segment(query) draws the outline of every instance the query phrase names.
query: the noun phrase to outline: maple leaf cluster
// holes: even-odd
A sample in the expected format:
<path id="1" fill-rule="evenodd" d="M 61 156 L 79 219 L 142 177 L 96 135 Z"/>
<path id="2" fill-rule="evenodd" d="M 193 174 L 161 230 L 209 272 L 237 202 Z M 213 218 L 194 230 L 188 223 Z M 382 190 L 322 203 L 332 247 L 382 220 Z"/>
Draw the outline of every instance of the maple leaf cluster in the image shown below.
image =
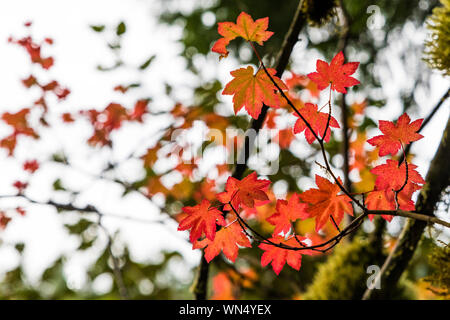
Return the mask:
<path id="1" fill-rule="evenodd" d="M 376 176 L 374 191 L 370 192 L 366 199 L 366 205 L 369 210 L 415 210 L 415 206 L 412 197 L 413 193 L 421 189 L 425 181 L 416 170 L 417 166 L 411 163 L 407 163 L 407 157 L 403 152 L 403 157 L 404 161 L 400 163 L 397 160 L 387 159 L 386 163 L 374 167 L 370 172 Z M 377 147 L 379 156 L 391 155 L 394 156 L 398 153 L 400 149 L 404 151 L 405 146 L 424 137 L 416 132 L 420 129 L 423 119 L 419 119 L 412 122 L 409 116 L 405 113 L 399 117 L 396 123 L 388 121 L 380 120 L 379 125 L 380 130 L 383 134 L 372 138 L 366 141 L 370 144 Z M 386 220 L 390 221 L 393 216 L 382 215 Z"/>
<path id="2" fill-rule="evenodd" d="M 374 167 L 370 172 L 374 177 L 374 189 L 369 191 L 362 205 L 343 187 L 343 181 L 333 174 L 328 164 L 326 170 L 331 173 L 332 181 L 319 175 L 315 176 L 316 187 L 300 193 L 292 193 L 285 199 L 274 199 L 269 189 L 270 180 L 259 179 L 255 171 L 241 180 L 229 176 L 224 191 L 216 194 L 209 188 L 199 205 L 184 208 L 178 230 L 190 230 L 190 239 L 194 249 L 204 249 L 205 259 L 209 262 L 222 252 L 233 263 L 237 258 L 239 249 L 250 247 L 254 241 L 262 251 L 261 262 L 262 267 L 270 264 L 277 275 L 286 264 L 296 270 L 300 269 L 302 255 L 312 255 L 329 250 L 323 244 L 317 245 L 321 240 L 319 233 L 332 224 L 341 235 L 340 226 L 345 214 L 354 216 L 353 201 L 364 210 L 414 210 L 414 203 L 411 199 L 413 193 L 421 188 L 425 182 L 416 170 L 417 166 L 410 163 L 388 159 L 385 163 Z M 224 88 L 222 95 L 232 95 L 235 114 L 244 108 L 252 118 L 259 119 L 263 105 L 274 108 L 268 110 L 263 126 L 275 128 L 279 109 L 292 108 L 297 119 L 292 129 L 285 129 L 283 142 L 287 147 L 295 134 L 304 133 L 307 142 L 311 144 L 318 139 L 321 147 L 331 138 L 331 128 L 340 128 L 339 123 L 331 114 L 331 92 L 347 93 L 347 88 L 358 85 L 359 81 L 352 76 L 359 66 L 359 62 L 344 63 L 344 56 L 342 52 L 337 53 L 330 63 L 320 60 L 316 64 L 316 71 L 305 76 L 294 73 L 283 83 L 275 69 L 266 68 L 251 41 L 262 45 L 273 33 L 267 30 L 268 18 L 254 20 L 244 12 L 239 15 L 236 23 L 220 22 L 217 29 L 222 37 L 212 46 L 212 51 L 220 54 L 220 59 L 230 54 L 226 48 L 231 40 L 241 37 L 250 43 L 261 65 L 256 72 L 251 65 L 231 72 L 232 79 Z M 405 112 L 397 122 L 380 121 L 379 127 L 383 134 L 368 140 L 361 134 L 357 136 L 352 168 L 362 169 L 366 164 L 363 159 L 368 155 L 364 148 L 365 141 L 378 148 L 378 156 L 395 155 L 407 144 L 422 138 L 418 131 L 423 120 L 412 121 Z M 307 89 L 310 99 L 318 99 L 321 92 L 329 87 L 328 113 L 322 112 L 316 103 L 306 102 L 295 92 L 298 87 Z M 245 220 L 255 216 L 272 226 L 272 235 L 266 238 L 254 230 Z M 315 232 L 300 236 L 296 234 L 296 223 L 311 218 L 315 219 Z M 219 274 L 214 285 L 223 289 L 227 296 L 232 296 L 229 280 L 225 274 Z M 363 113 L 366 103 L 352 104 L 352 111 L 355 115 Z M 150 151 L 143 160 L 153 162 L 156 158 L 154 150 Z M 392 215 L 382 215 L 387 220 L 392 220 Z M 217 199 L 221 204 L 217 206 L 211 205 Z M 350 127 L 355 127 L 355 123 L 350 121 Z M 262 214 L 258 208 L 265 208 Z M 271 206 L 273 199 L 277 204 Z"/>
<path id="3" fill-rule="evenodd" d="M 45 126 L 49 126 L 46 117 L 49 108 L 47 102 L 48 94 L 52 94 L 57 97 L 58 101 L 64 100 L 70 95 L 70 90 L 55 80 L 43 82 L 38 80 L 32 73 L 20 82 L 28 89 L 37 86 L 40 90 L 40 96 L 36 99 L 31 107 L 24 108 L 15 113 L 6 112 L 1 115 L 1 119 L 8 125 L 12 127 L 13 132 L 9 135 L 0 140 L 0 147 L 7 150 L 9 156 L 13 156 L 19 136 L 26 136 L 38 139 L 39 135 L 28 120 L 29 115 L 36 109 L 40 109 L 39 123 Z M 42 45 L 52 45 L 54 41 L 50 38 L 46 38 L 39 44 L 34 41 L 30 35 L 17 40 L 11 37 L 7 40 L 11 43 L 16 44 L 25 49 L 29 55 L 31 62 L 39 65 L 46 71 L 50 69 L 54 63 L 53 57 L 42 57 L 41 51 Z M 31 27 L 32 23 L 28 22 L 24 25 L 28 28 Z"/>
<path id="4" fill-rule="evenodd" d="M 80 114 L 87 117 L 92 125 L 94 130 L 93 135 L 88 139 L 88 143 L 93 146 L 97 145 L 104 146 L 113 144 L 110 138 L 111 132 L 120 128 L 124 121 L 132 121 L 143 122 L 143 116 L 148 112 L 147 108 L 148 102 L 147 100 L 138 100 L 131 111 L 127 109 L 119 103 L 110 103 L 104 110 L 100 111 L 94 109 L 84 110 L 80 111 Z M 65 114 L 65 122 L 72 122 L 72 116 Z"/>

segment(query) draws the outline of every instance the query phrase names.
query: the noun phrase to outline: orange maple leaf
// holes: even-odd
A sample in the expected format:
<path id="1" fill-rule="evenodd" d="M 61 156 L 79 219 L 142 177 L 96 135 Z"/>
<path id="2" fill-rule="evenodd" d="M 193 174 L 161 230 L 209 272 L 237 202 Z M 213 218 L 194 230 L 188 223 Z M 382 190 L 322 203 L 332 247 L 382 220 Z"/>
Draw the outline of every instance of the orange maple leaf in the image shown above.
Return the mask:
<path id="1" fill-rule="evenodd" d="M 234 78 L 225 87 L 222 94 L 227 95 L 233 95 L 233 102 L 235 114 L 244 107 L 250 115 L 256 120 L 261 112 L 263 104 L 276 108 L 280 106 L 280 101 L 279 97 L 276 93 L 277 89 L 265 72 L 264 70 L 258 70 L 255 75 L 252 65 L 246 68 L 242 68 L 232 71 L 231 74 Z M 269 68 L 267 70 L 279 87 L 283 90 L 288 89 L 282 81 L 282 80 L 275 76 L 277 70 Z"/>
<path id="2" fill-rule="evenodd" d="M 379 155 L 384 156 L 390 154 L 395 155 L 402 146 L 423 138 L 421 134 L 417 133 L 421 126 L 423 119 L 418 119 L 411 123 L 410 117 L 404 112 L 399 118 L 396 124 L 390 121 L 379 120 L 379 125 L 380 131 L 384 134 L 369 139 L 367 142 L 374 146 L 379 147 Z"/>
<path id="3" fill-rule="evenodd" d="M 276 213 L 266 219 L 270 224 L 275 225 L 274 234 L 287 233 L 291 229 L 292 223 L 299 219 L 305 219 L 310 216 L 306 210 L 308 206 L 304 203 L 299 203 L 299 196 L 296 192 L 290 197 L 289 201 L 283 200 L 277 200 Z"/>
<path id="4" fill-rule="evenodd" d="M 146 154 L 142 155 L 140 159 L 142 159 L 144 163 L 144 168 L 151 168 L 153 164 L 157 161 L 158 157 L 157 154 L 161 147 L 161 146 L 159 143 L 154 146 L 155 147 L 149 148 L 147 149 Z"/>
<path id="5" fill-rule="evenodd" d="M 365 200 L 365 204 L 368 210 L 395 210 L 395 206 L 393 202 L 389 200 L 385 190 L 376 190 L 371 192 L 367 195 L 367 196 Z M 387 215 L 382 215 L 382 217 L 386 220 L 390 222 L 393 218 L 393 216 Z M 375 215 L 369 215 L 369 220 L 372 221 L 374 216 Z"/>
<path id="6" fill-rule="evenodd" d="M 317 104 L 306 103 L 303 108 L 298 109 L 301 115 L 304 117 L 316 134 L 317 136 L 322 137 L 325 132 L 328 120 L 329 115 L 327 113 L 319 112 Z M 312 132 L 306 125 L 304 121 L 300 117 L 297 113 L 293 114 L 299 118 L 296 122 L 293 129 L 295 134 L 302 133 L 300 132 L 305 131 L 305 138 L 310 145 L 316 139 Z M 340 128 L 339 124 L 335 118 L 331 117 L 324 141 L 327 142 L 329 141 L 331 134 L 331 128 Z"/>
<path id="7" fill-rule="evenodd" d="M 317 84 L 319 89 L 322 90 L 326 88 L 331 84 L 331 89 L 342 93 L 346 93 L 347 91 L 345 87 L 350 87 L 361 83 L 356 79 L 350 76 L 355 72 L 359 65 L 359 62 L 351 62 L 344 64 L 344 56 L 341 50 L 333 59 L 330 64 L 322 60 L 317 60 L 316 64 L 316 68 L 317 72 L 312 73 L 308 74 L 308 77 Z"/>
<path id="8" fill-rule="evenodd" d="M 393 190 L 386 189 L 384 190 L 375 190 L 369 193 L 367 197 L 365 202 L 367 209 L 372 210 L 396 210 L 395 199 L 395 194 Z M 408 211 L 409 210 L 415 210 L 415 205 L 412 199 L 412 194 L 421 188 L 421 187 L 415 184 L 407 184 L 405 188 L 404 188 L 398 193 L 397 197 L 399 209 Z M 382 215 L 382 217 L 388 221 L 392 221 L 392 216 L 388 215 Z M 369 219 L 372 220 L 374 215 L 368 215 Z"/>
<path id="9" fill-rule="evenodd" d="M 295 91 L 293 90 L 300 86 L 304 88 L 309 92 L 311 97 L 314 98 L 318 98 L 320 94 L 320 90 L 318 88 L 317 84 L 309 79 L 307 76 L 298 74 L 291 72 L 291 77 L 287 78 L 285 82 L 290 91 Z"/>
<path id="10" fill-rule="evenodd" d="M 267 31 L 269 19 L 268 17 L 262 18 L 254 21 L 250 15 L 244 12 L 241 12 L 237 19 L 237 23 L 227 22 L 218 22 L 218 33 L 223 36 L 223 37 L 216 41 L 211 50 L 214 52 L 219 53 L 221 58 L 227 57 L 229 53 L 226 47 L 229 43 L 229 42 L 237 37 L 241 37 L 248 41 L 257 42 L 260 46 L 273 35 L 273 32 Z"/>
<path id="11" fill-rule="evenodd" d="M 324 226 L 330 217 L 332 215 L 336 223 L 339 225 L 343 217 L 345 212 L 353 216 L 353 209 L 351 203 L 351 199 L 346 195 L 338 195 L 341 190 L 339 186 L 316 174 L 315 178 L 318 189 L 310 189 L 300 194 L 300 199 L 309 204 L 308 211 L 311 217 L 316 217 L 316 225 L 315 230 L 318 231 Z M 342 185 L 342 181 L 338 178 L 339 181 Z"/>
<path id="12" fill-rule="evenodd" d="M 222 203 L 227 203 L 231 201 L 234 209 L 238 210 L 241 203 L 246 207 L 251 208 L 255 208 L 255 200 L 261 202 L 268 201 L 269 199 L 266 193 L 267 189 L 270 184 L 270 180 L 261 179 L 257 179 L 257 175 L 255 171 L 240 181 L 232 177 L 229 177 L 226 184 L 224 192 L 218 194 L 217 197 Z"/>
<path id="13" fill-rule="evenodd" d="M 251 244 L 248 238 L 243 232 L 242 228 L 236 223 L 232 223 L 225 227 L 220 229 L 215 235 L 214 239 L 207 238 L 200 241 L 196 241 L 193 246 L 193 249 L 206 248 L 204 252 L 205 256 L 205 259 L 209 262 L 223 251 L 224 255 L 231 261 L 233 262 L 237 259 L 239 249 L 238 245 L 244 247 L 251 247 Z"/>
<path id="14" fill-rule="evenodd" d="M 233 294 L 233 284 L 230 279 L 227 273 L 225 272 L 219 272 L 218 274 L 214 276 L 212 283 L 213 289 L 214 294 L 212 295 L 210 299 L 213 300 L 234 300 L 235 298 Z"/>
<path id="15" fill-rule="evenodd" d="M 293 140 L 294 140 L 295 136 L 293 133 L 291 128 L 287 128 L 285 129 L 280 129 L 278 133 L 274 140 L 274 142 L 278 142 L 280 148 L 284 149 L 289 148 L 290 145 Z"/>
<path id="16" fill-rule="evenodd" d="M 210 206 L 210 202 L 207 200 L 203 200 L 200 204 L 190 207 L 183 207 L 182 211 L 189 215 L 179 222 L 178 230 L 181 231 L 191 229 L 190 234 L 190 241 L 193 243 L 199 238 L 201 237 L 204 231 L 206 238 L 212 241 L 216 235 L 216 224 L 223 226 L 225 222 L 221 212 L 216 208 Z"/>

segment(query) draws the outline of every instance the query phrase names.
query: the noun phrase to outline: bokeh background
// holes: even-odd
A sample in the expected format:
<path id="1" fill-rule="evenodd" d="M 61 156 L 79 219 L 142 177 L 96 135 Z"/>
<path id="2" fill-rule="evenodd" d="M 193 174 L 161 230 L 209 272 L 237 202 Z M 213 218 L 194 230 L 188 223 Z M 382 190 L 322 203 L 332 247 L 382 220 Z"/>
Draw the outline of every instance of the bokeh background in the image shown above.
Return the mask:
<path id="1" fill-rule="evenodd" d="M 0 112 L 16 112 L 33 104 L 40 91 L 36 88 L 26 89 L 21 81 L 32 73 L 43 82 L 55 79 L 72 92 L 65 100 L 49 97 L 48 127 L 39 127 L 40 140 L 25 138 L 20 140 L 12 157 L 4 149 L 0 149 L 0 209 L 5 212 L 20 205 L 27 210 L 24 216 L 14 215 L 6 228 L 0 231 L 0 299 L 15 298 L 120 298 L 120 289 L 115 281 L 112 255 L 118 257 L 129 298 L 154 298 L 158 299 L 193 298 L 190 288 L 202 252 L 192 249 L 185 233 L 177 231 L 177 222 L 173 218 L 183 204 L 192 204 L 199 187 L 196 183 L 206 177 L 216 180 L 220 188 L 227 176 L 220 176 L 213 159 L 201 161 L 192 178 L 195 183 L 179 186 L 187 195 L 170 197 L 162 192 L 151 192 L 134 182 L 149 178 L 140 157 L 160 140 L 165 128 L 177 121 L 170 113 L 176 103 L 186 106 L 203 105 L 224 117 L 232 117 L 231 124 L 245 128 L 250 119 L 244 113 L 234 116 L 230 97 L 220 96 L 221 89 L 230 79 L 229 71 L 246 64 L 258 65 L 249 47 L 238 41 L 230 46 L 230 57 L 220 61 L 210 49 L 217 36 L 217 21 L 234 21 L 242 10 L 256 18 L 270 16 L 269 29 L 276 34 L 260 49 L 269 63 L 280 47 L 298 1 L 168 0 L 77 0 L 18 0 L 0 2 Z M 363 125 L 370 137 L 377 132 L 375 125 L 381 119 L 395 119 L 405 111 L 414 119 L 427 116 L 450 86 L 448 77 L 430 69 L 423 60 L 424 43 L 429 35 L 424 22 L 439 1 L 344 1 L 352 21 L 345 54 L 348 60 L 362 62 L 356 76 L 362 84 L 346 96 L 348 105 L 366 99 L 368 105 Z M 223 259 L 215 264 L 212 275 L 217 286 L 210 290 L 222 294 L 230 286 L 227 298 L 289 298 L 302 297 L 324 257 L 307 259 L 299 273 L 287 269 L 276 280 L 271 270 L 256 267 L 261 252 L 251 249 L 247 261 L 237 264 L 235 272 L 244 274 L 246 282 L 230 275 L 228 263 Z M 86 120 L 68 124 L 61 121 L 61 114 L 90 109 L 102 110 L 113 101 L 132 108 L 137 99 L 148 99 L 150 112 L 143 123 L 128 122 L 110 136 L 114 147 L 89 146 L 86 141 L 92 134 L 92 125 Z M 339 18 L 335 16 L 320 26 L 311 24 L 303 28 L 299 41 L 294 49 L 288 69 L 301 74 L 313 72 L 317 58 L 329 60 L 335 55 L 339 34 Z M 320 171 L 308 167 L 316 159 L 313 151 L 299 134 L 286 150 L 274 149 L 275 155 L 282 155 L 279 173 L 269 177 L 274 183 L 274 194 L 281 199 L 288 191 L 305 189 L 314 185 L 313 176 Z M 426 138 L 414 144 L 411 151 L 419 171 L 424 177 L 437 148 L 449 114 L 448 102 L 441 107 L 422 133 Z M 419 280 L 432 273 L 427 257 L 437 239 L 448 243 L 449 232 L 430 230 L 408 272 L 409 287 L 413 298 L 434 297 Z M 30 63 L 26 50 L 7 41 L 11 36 L 17 39 L 30 34 L 36 39 L 52 38 L 54 43 L 41 50 L 55 58 L 54 66 L 48 71 Z M 28 180 L 26 195 L 37 202 L 52 200 L 81 207 L 92 205 L 104 214 L 100 226 L 97 214 L 58 210 L 52 205 L 33 204 L 23 198 L 3 197 L 17 193 L 12 184 L 18 180 Z M 186 175 L 174 169 L 177 159 L 162 157 L 150 167 L 168 189 L 185 181 Z M 396 217 L 386 228 L 385 248 L 398 237 L 405 220 Z M 333 137 L 329 153 L 339 174 L 343 161 L 338 148 L 342 138 L 338 134 Z M 31 177 L 21 169 L 27 159 L 37 159 L 41 167 Z M 301 174 L 282 169 L 292 167 L 296 157 L 302 157 Z M 441 218 L 448 219 L 448 207 L 440 204 L 438 214 Z M 11 128 L 0 123 L 0 138 L 8 135 Z M 191 135 L 198 135 L 205 123 L 195 123 Z M 118 85 L 131 85 L 126 94 L 113 89 Z M 369 234 L 377 227 L 367 221 L 363 233 Z M 357 183 L 361 177 L 355 173 L 350 177 Z M 290 121 L 288 116 L 280 121 L 284 126 Z M 126 30 L 118 36 L 118 28 Z"/>

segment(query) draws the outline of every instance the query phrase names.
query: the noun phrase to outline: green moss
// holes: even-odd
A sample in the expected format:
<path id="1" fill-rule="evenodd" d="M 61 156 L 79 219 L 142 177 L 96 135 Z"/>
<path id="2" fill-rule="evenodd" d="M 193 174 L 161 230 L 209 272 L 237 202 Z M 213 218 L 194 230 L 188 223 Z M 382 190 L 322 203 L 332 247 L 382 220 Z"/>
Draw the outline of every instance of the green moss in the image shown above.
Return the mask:
<path id="1" fill-rule="evenodd" d="M 445 298 L 450 297 L 450 246 L 446 245 L 447 246 L 441 247 L 436 246 L 436 247 L 432 252 L 429 259 L 430 266 L 434 269 L 433 274 L 424 279 L 432 284 L 435 287 L 429 290 L 433 291 L 436 294 Z"/>
<path id="2" fill-rule="evenodd" d="M 334 252 L 327 261 L 320 265 L 313 282 L 308 288 L 304 295 L 304 299 L 322 300 L 329 299 L 361 299 L 364 292 L 367 288 L 367 279 L 374 273 L 367 273 L 368 266 L 378 263 L 384 259 L 377 258 L 379 248 L 373 245 L 367 240 L 357 236 L 351 243 L 338 245 Z M 392 299 L 413 299 L 416 295 L 412 284 L 405 280 L 401 282 L 392 294 Z"/>
<path id="3" fill-rule="evenodd" d="M 446 76 L 450 75 L 450 0 L 440 0 L 442 5 L 442 6 L 434 8 L 432 14 L 427 21 L 427 26 L 431 33 L 431 39 L 425 42 L 425 60 L 431 68 L 442 71 Z"/>
<path id="4" fill-rule="evenodd" d="M 369 263 L 367 258 L 371 256 L 367 241 L 357 237 L 350 244 L 342 244 L 338 246 L 332 256 L 324 263 L 320 266 L 312 284 L 307 290 L 304 296 L 305 299 L 317 299 L 321 300 L 328 299 L 357 299 L 362 296 L 366 286 L 366 280 L 368 276 L 366 269 Z"/>

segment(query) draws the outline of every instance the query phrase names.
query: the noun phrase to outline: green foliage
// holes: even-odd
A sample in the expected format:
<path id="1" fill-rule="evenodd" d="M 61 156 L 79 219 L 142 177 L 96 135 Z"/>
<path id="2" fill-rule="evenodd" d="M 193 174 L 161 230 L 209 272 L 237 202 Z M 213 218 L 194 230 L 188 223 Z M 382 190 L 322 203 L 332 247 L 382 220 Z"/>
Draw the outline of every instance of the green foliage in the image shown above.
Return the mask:
<path id="1" fill-rule="evenodd" d="M 93 31 L 97 32 L 101 32 L 104 31 L 105 27 L 105 25 L 91 25 L 90 27 Z"/>
<path id="2" fill-rule="evenodd" d="M 439 70 L 446 75 L 450 75 L 450 0 L 440 0 L 442 6 L 437 7 L 433 9 L 433 13 L 427 21 L 427 26 L 431 33 L 430 39 L 426 41 L 425 54 L 425 60 L 431 68 Z"/>
<path id="3" fill-rule="evenodd" d="M 155 55 L 151 55 L 144 63 L 139 66 L 140 71 L 141 70 L 143 70 L 147 69 L 154 60 L 156 57 Z"/>
<path id="4" fill-rule="evenodd" d="M 124 22 L 123 21 L 121 22 L 117 25 L 116 32 L 117 35 L 120 36 L 126 32 L 126 26 Z"/>

